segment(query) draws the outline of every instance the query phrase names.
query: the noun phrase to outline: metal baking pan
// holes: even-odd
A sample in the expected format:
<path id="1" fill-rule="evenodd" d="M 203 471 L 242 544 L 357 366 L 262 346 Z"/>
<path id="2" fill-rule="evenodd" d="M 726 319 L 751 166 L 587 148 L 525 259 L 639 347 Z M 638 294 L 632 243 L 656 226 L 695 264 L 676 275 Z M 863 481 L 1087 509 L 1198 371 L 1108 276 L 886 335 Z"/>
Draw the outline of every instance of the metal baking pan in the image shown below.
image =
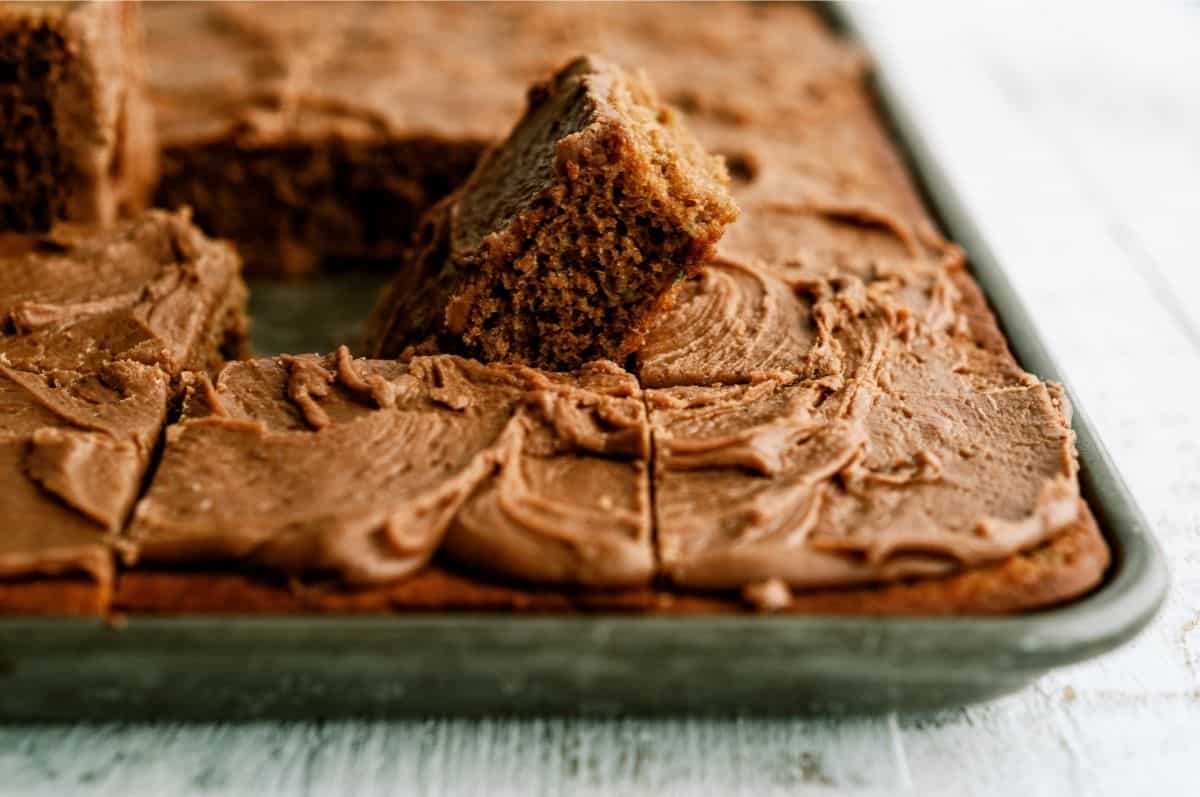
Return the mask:
<path id="1" fill-rule="evenodd" d="M 1093 594 L 1068 606 L 1011 618 L 894 619 L 767 616 L 524 616 L 451 613 L 395 616 L 133 617 L 117 629 L 98 619 L 0 619 L 0 719 L 194 719 L 419 714 L 656 714 L 674 712 L 785 714 L 929 709 L 982 700 L 1019 689 L 1048 670 L 1110 651 L 1133 636 L 1150 621 L 1166 593 L 1167 571 L 1163 555 L 1082 408 L 1075 413 L 1083 492 L 1113 549 L 1115 561 L 1105 583 Z M 1024 367 L 1044 378 L 1063 381 L 999 265 L 965 213 L 911 118 L 881 80 L 878 93 L 894 130 L 947 233 L 967 249 L 976 275 Z M 260 351 L 324 349 L 368 308 L 376 286 L 355 275 L 302 286 L 259 284 L 254 293 Z M 291 320 L 316 318 L 330 306 L 341 309 L 325 323 L 297 328 Z"/>

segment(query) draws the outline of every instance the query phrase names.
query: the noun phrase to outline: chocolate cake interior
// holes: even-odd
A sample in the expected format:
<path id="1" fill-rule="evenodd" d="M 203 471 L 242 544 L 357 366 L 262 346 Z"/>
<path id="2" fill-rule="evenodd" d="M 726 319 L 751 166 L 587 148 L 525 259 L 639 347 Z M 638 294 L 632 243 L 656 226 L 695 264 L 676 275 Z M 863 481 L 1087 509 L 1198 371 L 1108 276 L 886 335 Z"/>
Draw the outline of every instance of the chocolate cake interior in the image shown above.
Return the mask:
<path id="1" fill-rule="evenodd" d="M 593 359 L 619 360 L 637 349 L 664 306 L 670 305 L 677 282 L 710 254 L 726 225 L 737 218 L 722 160 L 706 153 L 670 108 L 660 104 L 649 82 L 593 56 L 574 59 L 551 79 L 530 89 L 528 108 L 507 139 L 485 155 L 465 184 L 430 213 L 417 249 L 377 308 L 368 343 L 380 356 L 394 356 L 434 335 L 448 348 L 491 361 L 511 361 L 551 368 L 573 368 Z"/>
<path id="2" fill-rule="evenodd" d="M 0 127 L 6 132 L 0 141 L 0 158 L 6 167 L 0 179 L 0 230 L 43 230 L 64 213 L 66 204 L 65 187 L 66 168 L 53 113 L 69 55 L 63 31 L 36 18 L 6 18 L 0 26 Z"/>
<path id="3" fill-rule="evenodd" d="M 144 83 L 141 29 L 136 9 L 128 5 L 93 2 L 50 3 L 9 1 L 0 7 L 0 231 L 45 232 L 58 220 L 107 223 L 145 207 L 157 176 L 158 151 Z"/>

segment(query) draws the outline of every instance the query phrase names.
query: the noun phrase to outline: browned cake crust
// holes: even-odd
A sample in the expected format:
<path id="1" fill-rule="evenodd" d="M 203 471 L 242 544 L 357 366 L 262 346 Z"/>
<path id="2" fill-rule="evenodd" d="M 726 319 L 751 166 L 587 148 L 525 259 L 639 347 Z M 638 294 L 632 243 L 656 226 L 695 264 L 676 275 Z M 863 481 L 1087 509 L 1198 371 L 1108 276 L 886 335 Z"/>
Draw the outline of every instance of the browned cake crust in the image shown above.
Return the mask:
<path id="1" fill-rule="evenodd" d="M 0 615 L 15 615 L 88 616 L 103 615 L 110 612 L 113 589 L 113 581 L 103 581 L 85 576 L 56 578 L 33 578 L 0 580 Z"/>
<path id="2" fill-rule="evenodd" d="M 225 571 L 169 572 L 137 569 L 120 575 L 112 610 L 134 614 L 284 614 L 310 612 L 363 613 L 431 611 L 566 612 L 572 611 L 695 614 L 747 611 L 754 607 L 739 596 L 686 593 L 654 587 L 605 591 L 556 589 L 489 580 L 436 564 L 407 580 L 380 588 L 351 590 L 339 587 L 286 582 L 245 572 Z M 1100 582 L 1110 562 L 1109 550 L 1089 513 L 1049 543 L 995 564 L 950 576 L 877 587 L 797 593 L 785 611 L 792 614 L 897 615 L 942 615 L 1007 614 L 1050 607 L 1084 596 Z"/>
<path id="3" fill-rule="evenodd" d="M 0 4 L 0 231 L 43 231 L 59 220 L 105 223 L 145 207 L 157 175 L 158 151 L 151 111 L 144 84 L 143 48 L 138 5 L 133 3 L 70 2 L 66 3 L 17 3 Z"/>
<path id="4" fill-rule="evenodd" d="M 551 79 L 530 89 L 528 110 L 506 140 L 485 155 L 466 183 L 429 213 L 419 245 L 377 307 L 368 331 L 368 347 L 376 356 L 393 357 L 433 336 L 446 348 L 488 361 L 505 361 L 566 370 L 597 358 L 619 361 L 638 347 L 680 279 L 707 255 L 736 214 L 722 161 L 706 154 L 672 110 L 660 104 L 647 80 L 593 56 L 574 59 Z"/>

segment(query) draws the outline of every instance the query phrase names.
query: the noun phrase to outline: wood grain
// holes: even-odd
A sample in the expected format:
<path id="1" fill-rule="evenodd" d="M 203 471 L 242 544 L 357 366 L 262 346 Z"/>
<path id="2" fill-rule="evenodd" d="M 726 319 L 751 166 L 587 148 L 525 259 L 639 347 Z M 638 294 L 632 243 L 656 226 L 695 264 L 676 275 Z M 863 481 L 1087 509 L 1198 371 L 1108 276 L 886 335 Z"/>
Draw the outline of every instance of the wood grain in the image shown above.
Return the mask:
<path id="1" fill-rule="evenodd" d="M 821 721 L 444 721 L 379 723 L 34 727 L 0 727 L 0 789 L 3 793 L 160 794 L 770 794 L 1071 795 L 1194 795 L 1200 789 L 1200 356 L 1200 6 L 988 7 L 968 5 L 857 8 L 881 62 L 921 116 L 931 143 L 1022 295 L 1172 559 L 1173 591 L 1159 620 L 1133 644 L 1106 658 L 1050 675 L 1023 693 L 986 705 L 933 715 Z"/>

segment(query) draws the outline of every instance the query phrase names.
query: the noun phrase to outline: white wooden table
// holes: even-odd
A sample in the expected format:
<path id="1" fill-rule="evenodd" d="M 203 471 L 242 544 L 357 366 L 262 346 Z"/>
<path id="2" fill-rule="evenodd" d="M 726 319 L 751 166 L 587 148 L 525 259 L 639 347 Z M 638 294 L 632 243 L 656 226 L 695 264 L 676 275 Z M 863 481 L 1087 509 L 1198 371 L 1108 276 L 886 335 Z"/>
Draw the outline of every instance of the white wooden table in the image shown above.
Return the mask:
<path id="1" fill-rule="evenodd" d="M 936 795 L 1200 795 L 1200 6 L 980 8 L 964 7 L 859 7 L 881 62 L 923 116 L 931 141 L 1027 302 L 1086 410 L 1093 418 L 1171 557 L 1174 587 L 1161 617 L 1137 642 L 1106 658 L 1054 674 L 1018 695 L 982 706 L 939 714 L 839 721 L 454 721 L 166 726 L 0 727 L 0 794 L 546 794 L 800 794 L 833 792 Z"/>

